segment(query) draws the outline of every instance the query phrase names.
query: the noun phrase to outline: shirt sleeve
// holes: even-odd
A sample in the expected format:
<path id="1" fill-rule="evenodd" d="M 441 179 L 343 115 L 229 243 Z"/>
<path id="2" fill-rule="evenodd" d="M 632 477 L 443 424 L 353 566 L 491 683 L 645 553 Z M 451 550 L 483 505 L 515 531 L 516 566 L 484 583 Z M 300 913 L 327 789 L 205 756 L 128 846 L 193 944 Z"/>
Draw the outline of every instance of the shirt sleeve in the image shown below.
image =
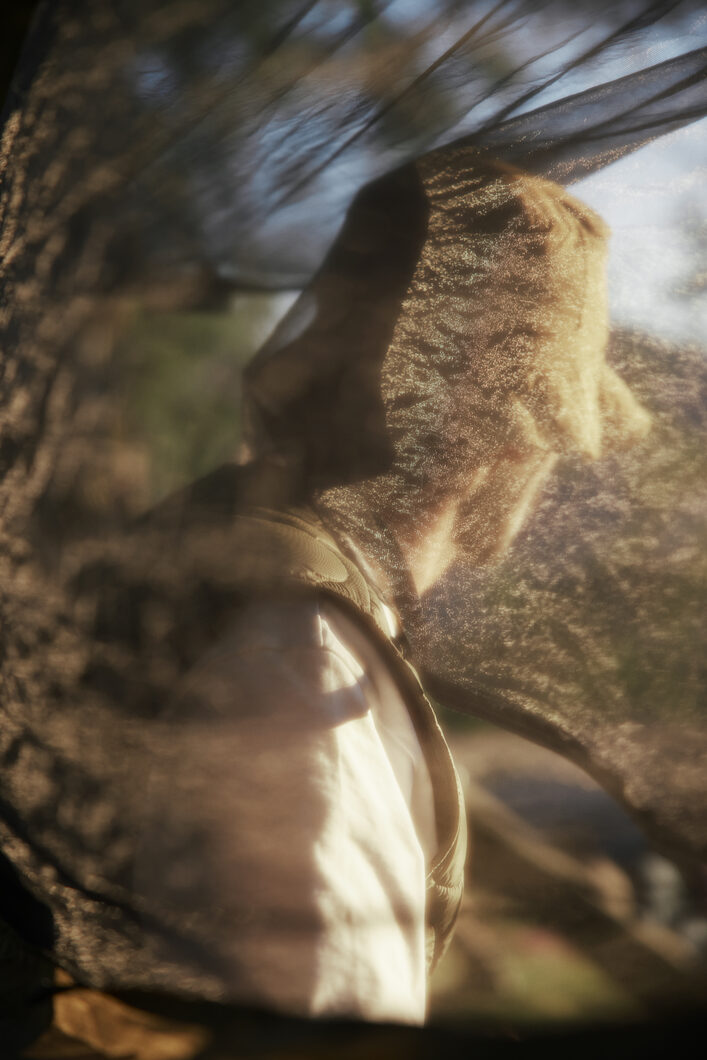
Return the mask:
<path id="1" fill-rule="evenodd" d="M 424 1019 L 426 986 L 424 938 L 425 902 L 425 861 L 415 827 L 370 709 L 368 679 L 360 665 L 326 635 L 316 601 L 253 605 L 225 639 L 192 671 L 174 715 L 175 726 L 188 714 L 190 739 L 200 749 L 194 758 L 209 763 L 208 784 L 185 775 L 181 798 L 166 808 L 152 841 L 144 844 L 150 865 L 143 865 L 143 886 L 162 887 L 171 906 L 208 903 L 213 925 L 211 932 L 227 999 L 307 1016 L 344 1015 L 363 1019 L 418 1023 Z M 171 815 L 190 814 L 198 820 L 199 870 L 164 849 Z"/>

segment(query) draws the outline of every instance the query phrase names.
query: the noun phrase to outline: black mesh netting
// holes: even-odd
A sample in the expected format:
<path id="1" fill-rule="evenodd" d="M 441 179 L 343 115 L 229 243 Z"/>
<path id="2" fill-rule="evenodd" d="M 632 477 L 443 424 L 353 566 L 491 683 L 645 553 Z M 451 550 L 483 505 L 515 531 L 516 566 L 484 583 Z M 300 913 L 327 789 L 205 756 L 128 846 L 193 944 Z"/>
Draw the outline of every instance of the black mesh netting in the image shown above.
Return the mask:
<path id="1" fill-rule="evenodd" d="M 408 635 L 432 696 L 448 706 L 493 720 L 573 757 L 620 797 L 661 846 L 689 860 L 705 855 L 704 815 L 705 360 L 700 344 L 672 344 L 638 327 L 614 327 L 606 361 L 605 231 L 602 221 L 561 187 L 706 114 L 705 23 L 697 3 L 631 3 L 250 3 L 91 0 L 41 6 L 4 111 L 2 218 L 1 590 L 0 825 L 5 855 L 54 917 L 46 938 L 66 965 L 94 983 L 156 985 L 215 998 L 224 993 L 212 940 L 219 931 L 219 908 L 200 909 L 188 925 L 135 891 L 133 858 L 149 791 L 171 798 L 176 760 L 189 775 L 172 841 L 175 864 L 199 831 L 188 813 L 219 814 L 209 782 L 224 752 L 218 738 L 178 730 L 161 717 L 184 674 L 217 639 L 239 604 L 237 566 L 230 535 L 233 515 L 255 490 L 259 504 L 312 502 L 337 531 L 354 535 L 391 574 Z M 246 470 L 226 467 L 190 487 L 189 478 L 235 453 L 242 364 L 230 359 L 259 329 L 244 317 L 236 331 L 208 331 L 233 294 L 281 289 L 303 292 L 247 372 Z M 454 514 L 454 564 L 413 594 L 404 557 L 419 544 L 414 535 L 401 546 L 396 522 L 434 499 L 434 513 L 462 492 L 469 501 Z M 201 970 L 176 981 L 170 946 L 187 936 Z M 685 304 L 705 289 L 697 239 L 683 293 Z M 194 366 L 220 343 L 210 389 Z M 154 513 L 151 502 L 176 486 L 188 488 Z M 529 516 L 522 529 L 508 522 L 521 509 Z M 171 468 L 155 478 L 154 453 Z M 685 154 L 685 180 L 700 161 Z"/>

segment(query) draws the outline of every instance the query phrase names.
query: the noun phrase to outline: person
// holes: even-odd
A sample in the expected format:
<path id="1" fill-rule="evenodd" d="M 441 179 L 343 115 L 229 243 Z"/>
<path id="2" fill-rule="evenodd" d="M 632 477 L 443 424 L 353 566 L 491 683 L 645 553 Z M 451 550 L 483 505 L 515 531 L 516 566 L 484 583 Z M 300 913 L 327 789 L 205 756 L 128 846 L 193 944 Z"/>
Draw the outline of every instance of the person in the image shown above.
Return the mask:
<path id="1" fill-rule="evenodd" d="M 462 894 L 465 842 L 463 799 L 446 743 L 412 668 L 405 630 L 414 626 L 421 599 L 459 561 L 487 564 L 505 553 L 527 519 L 560 453 L 573 450 L 595 459 L 607 444 L 625 443 L 646 431 L 649 418 L 606 362 L 605 226 L 597 216 L 558 186 L 468 150 L 432 154 L 370 187 L 360 195 L 319 274 L 247 370 L 245 478 L 231 540 L 235 579 L 244 595 L 233 621 L 190 671 L 168 716 L 177 725 L 199 716 L 199 746 L 211 740 L 225 748 L 217 785 L 222 808 L 208 824 L 207 863 L 195 890 L 170 886 L 163 870 L 171 856 L 164 839 L 181 808 L 160 806 L 154 831 L 147 830 L 135 888 L 168 905 L 212 904 L 225 927 L 216 943 L 226 997 L 292 1014 L 422 1023 L 426 1015 L 428 974 L 446 948 Z"/>
<path id="2" fill-rule="evenodd" d="M 462 792 L 447 745 L 415 670 L 427 594 L 461 564 L 491 564 L 504 554 L 527 521 L 559 456 L 572 451 L 590 459 L 645 434 L 649 418 L 605 360 L 607 329 L 604 224 L 562 188 L 466 148 L 435 152 L 363 189 L 318 274 L 251 364 L 245 378 L 245 444 L 240 467 L 218 470 L 155 514 L 154 554 L 144 534 L 129 549 L 136 562 L 174 568 L 207 607 L 192 619 L 171 607 L 169 638 L 189 664 L 150 731 L 140 796 L 130 810 L 129 880 L 121 869 L 121 890 L 142 919 L 137 926 L 117 909 L 98 949 L 90 918 L 67 942 L 79 980 L 110 990 L 114 981 L 149 992 L 251 1007 L 286 1015 L 422 1024 L 427 1012 L 429 974 L 446 950 L 462 897 L 466 836 Z M 143 1017 L 110 1009 L 113 1001 L 95 989 L 57 997 L 54 1019 L 62 1031 L 97 1048 L 117 1047 L 120 1023 L 135 1027 Z M 107 1003 L 110 1010 L 108 1043 L 100 1037 Z"/>

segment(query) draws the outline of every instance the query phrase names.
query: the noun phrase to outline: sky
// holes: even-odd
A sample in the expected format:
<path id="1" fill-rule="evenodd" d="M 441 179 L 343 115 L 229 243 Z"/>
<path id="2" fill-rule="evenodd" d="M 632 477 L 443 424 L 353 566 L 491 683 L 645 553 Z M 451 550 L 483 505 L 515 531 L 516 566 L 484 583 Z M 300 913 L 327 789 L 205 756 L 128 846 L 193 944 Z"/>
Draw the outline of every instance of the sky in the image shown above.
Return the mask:
<path id="1" fill-rule="evenodd" d="M 571 187 L 573 192 L 600 213 L 612 230 L 609 261 L 609 291 L 612 319 L 617 325 L 641 328 L 670 341 L 707 345 L 707 291 L 700 296 L 685 296 L 685 282 L 706 266 L 707 238 L 707 118 L 662 137 Z M 607 66 L 603 77 L 624 76 L 644 66 L 663 62 L 704 43 L 707 9 L 672 24 L 659 23 L 646 35 L 644 48 L 623 50 L 617 55 L 615 75 Z M 702 247 L 698 242 L 696 224 L 702 226 Z"/>
<path id="2" fill-rule="evenodd" d="M 612 230 L 609 263 L 609 291 L 612 319 L 616 324 L 635 326 L 672 341 L 707 345 L 707 292 L 689 298 L 679 292 L 692 275 L 706 268 L 707 234 L 704 229 L 707 222 L 707 120 L 703 119 L 660 139 L 572 186 L 572 192 L 600 213 Z M 698 243 L 700 219 L 702 227 L 702 247 Z"/>

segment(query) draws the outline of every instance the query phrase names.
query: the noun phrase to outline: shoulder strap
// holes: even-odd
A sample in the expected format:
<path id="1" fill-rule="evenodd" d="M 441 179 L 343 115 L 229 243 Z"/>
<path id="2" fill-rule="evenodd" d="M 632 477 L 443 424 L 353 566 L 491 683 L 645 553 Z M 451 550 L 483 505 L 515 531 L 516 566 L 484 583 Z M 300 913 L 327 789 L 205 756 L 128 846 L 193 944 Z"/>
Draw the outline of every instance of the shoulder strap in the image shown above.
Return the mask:
<path id="1" fill-rule="evenodd" d="M 239 563 L 239 578 L 249 589 L 257 591 L 277 591 L 286 588 L 293 590 L 307 588 L 332 595 L 370 618 L 383 635 L 387 635 L 387 625 L 384 615 L 384 601 L 351 558 L 346 555 L 313 513 L 304 510 L 270 511 L 266 509 L 251 509 L 235 519 L 235 542 L 239 557 L 245 562 Z"/>

